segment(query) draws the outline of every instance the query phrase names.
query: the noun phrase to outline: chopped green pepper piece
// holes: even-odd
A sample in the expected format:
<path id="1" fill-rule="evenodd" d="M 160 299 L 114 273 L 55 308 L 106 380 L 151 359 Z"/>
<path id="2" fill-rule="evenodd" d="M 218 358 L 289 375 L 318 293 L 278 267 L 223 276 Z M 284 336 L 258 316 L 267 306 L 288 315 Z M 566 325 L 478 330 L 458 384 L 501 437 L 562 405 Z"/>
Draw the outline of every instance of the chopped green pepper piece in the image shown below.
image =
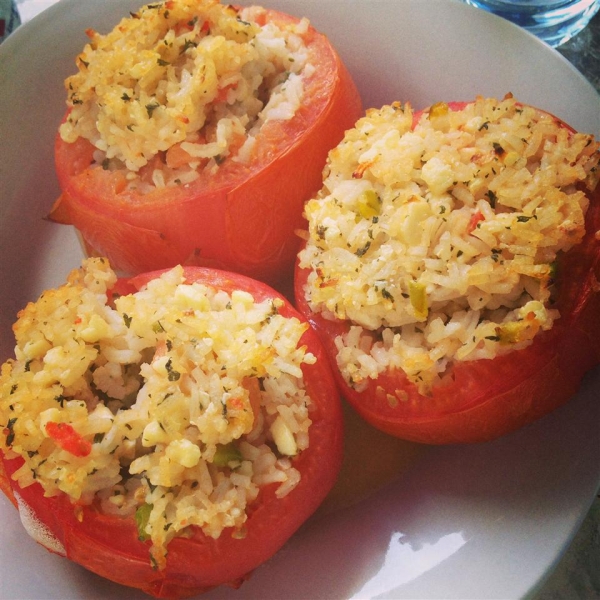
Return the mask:
<path id="1" fill-rule="evenodd" d="M 146 541 L 150 536 L 146 532 L 146 527 L 148 523 L 153 506 L 152 504 L 144 503 L 138 507 L 135 513 L 135 521 L 137 526 L 138 534 L 138 539 L 141 541 Z"/>
<path id="2" fill-rule="evenodd" d="M 217 444 L 217 448 L 212 461 L 217 467 L 226 467 L 232 462 L 239 462 L 243 459 L 240 450 L 234 442 L 231 442 L 227 444 Z"/>
<path id="3" fill-rule="evenodd" d="M 517 321 L 513 322 L 507 322 L 496 328 L 496 332 L 499 342 L 504 345 L 515 344 L 523 341 L 523 333 L 525 329 L 525 324 L 521 321 Z"/>
<path id="4" fill-rule="evenodd" d="M 371 219 L 374 217 L 379 216 L 381 207 L 381 201 L 375 190 L 366 190 L 360 194 L 357 200 L 359 214 L 365 219 Z"/>

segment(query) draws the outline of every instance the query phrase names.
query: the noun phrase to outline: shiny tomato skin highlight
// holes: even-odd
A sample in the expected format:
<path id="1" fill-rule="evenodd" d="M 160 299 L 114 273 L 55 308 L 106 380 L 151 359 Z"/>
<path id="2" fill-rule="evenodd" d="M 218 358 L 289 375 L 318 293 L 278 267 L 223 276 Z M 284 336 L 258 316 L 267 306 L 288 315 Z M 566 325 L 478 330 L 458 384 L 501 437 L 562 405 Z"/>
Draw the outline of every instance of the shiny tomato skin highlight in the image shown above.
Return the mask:
<path id="1" fill-rule="evenodd" d="M 168 545 L 167 566 L 163 571 L 153 569 L 150 562 L 149 543 L 138 541 L 138 531 L 133 517 L 126 519 L 101 513 L 96 506 L 74 506 L 65 494 L 46 498 L 39 483 L 22 488 L 9 477 L 22 463 L 21 459 L 0 459 L 0 488 L 16 506 L 20 501 L 29 506 L 39 521 L 61 542 L 68 558 L 101 576 L 126 586 L 138 588 L 158 598 L 181 598 L 195 595 L 222 584 L 239 586 L 255 568 L 275 554 L 298 528 L 316 509 L 334 484 L 342 462 L 343 425 L 338 392 L 318 336 L 310 327 L 299 342 L 317 357 L 317 363 L 302 366 L 306 388 L 315 406 L 309 431 L 310 445 L 293 462 L 301 474 L 301 480 L 291 492 L 282 498 L 275 497 L 276 484 L 263 486 L 256 501 L 248 507 L 248 518 L 244 537 L 234 537 L 231 529 L 224 531 L 217 540 L 206 536 L 197 528 L 193 528 L 191 537 L 176 537 Z M 197 281 L 229 292 L 240 289 L 251 293 L 256 301 L 282 296 L 264 284 L 241 275 L 197 267 L 186 267 L 185 272 L 187 282 Z M 127 280 L 119 280 L 113 291 L 123 294 L 133 292 L 161 272 L 155 272 Z M 278 313 L 285 316 L 303 318 L 286 300 Z"/>
<path id="2" fill-rule="evenodd" d="M 600 362 L 600 244 L 595 232 L 600 231 L 600 184 L 593 193 L 586 190 L 590 203 L 586 216 L 586 234 L 583 241 L 559 259 L 557 280 L 558 294 L 556 307 L 561 315 L 550 330 L 537 335 L 528 347 L 488 360 L 458 362 L 452 368 L 452 377 L 435 387 L 429 397 L 421 396 L 401 370 L 387 370 L 375 379 L 369 379 L 366 389 L 358 393 L 346 383 L 337 368 L 335 338 L 350 328 L 349 321 L 330 321 L 311 311 L 303 292 L 309 271 L 296 266 L 294 286 L 297 307 L 319 334 L 329 356 L 336 379 L 343 396 L 363 419 L 384 432 L 411 441 L 430 444 L 472 443 L 490 441 L 536 420 L 567 402 L 577 391 L 585 373 Z M 454 110 L 460 110 L 466 103 L 453 102 L 447 104 Z M 415 123 L 424 112 L 415 113 Z"/>
<path id="3" fill-rule="evenodd" d="M 322 170 L 328 151 L 341 140 L 346 129 L 351 128 L 362 113 L 360 97 L 349 73 L 325 36 L 310 28 L 307 38 L 311 62 L 316 66 L 315 73 L 305 80 L 306 99 L 290 121 L 270 121 L 257 139 L 257 154 L 247 166 L 227 159 L 214 175 L 202 174 L 200 178 L 188 185 L 154 191 L 143 196 L 124 189 L 125 182 L 122 174 L 114 174 L 100 168 L 90 169 L 94 148 L 88 141 L 81 138 L 72 144 L 65 143 L 58 135 L 55 146 L 56 170 L 62 193 L 49 215 L 53 221 L 75 225 L 89 253 L 107 257 L 116 269 L 129 275 L 173 266 L 177 264 L 199 265 L 236 271 L 274 284 L 291 271 L 300 242 L 294 231 L 305 227 L 302 212 L 303 203 L 320 187 Z M 282 24 L 297 22 L 296 18 L 274 11 L 267 11 L 267 20 Z"/>

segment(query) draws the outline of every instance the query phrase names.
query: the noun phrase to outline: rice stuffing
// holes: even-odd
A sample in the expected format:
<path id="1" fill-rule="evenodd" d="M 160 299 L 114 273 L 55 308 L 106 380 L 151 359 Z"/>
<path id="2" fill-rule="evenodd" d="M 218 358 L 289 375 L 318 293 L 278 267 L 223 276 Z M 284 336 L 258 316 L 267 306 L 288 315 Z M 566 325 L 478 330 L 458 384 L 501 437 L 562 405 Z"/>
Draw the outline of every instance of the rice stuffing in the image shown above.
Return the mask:
<path id="1" fill-rule="evenodd" d="M 300 267 L 310 270 L 304 293 L 312 310 L 327 318 L 350 321 L 348 331 L 336 339 L 338 366 L 347 383 L 359 391 L 386 369 L 401 369 L 422 395 L 428 395 L 458 361 L 488 359 L 527 346 L 539 332 L 549 329 L 560 315 L 553 305 L 553 281 L 557 257 L 581 241 L 585 232 L 585 215 L 589 201 L 582 188 L 594 189 L 598 179 L 598 144 L 591 135 L 572 134 L 549 115 L 522 105 L 509 95 L 502 100 L 480 98 L 457 111 L 444 104 L 433 105 L 413 129 L 412 106 L 396 103 L 367 113 L 330 154 L 321 192 L 305 206 L 309 227 L 305 249 L 300 254 Z"/>
<path id="2" fill-rule="evenodd" d="M 305 40 L 309 27 L 307 19 L 279 25 L 267 20 L 265 8 L 257 7 L 236 8 L 219 4 L 218 0 L 169 0 L 145 6 L 122 21 L 106 36 L 88 29 L 89 42 L 76 60 L 80 71 L 66 80 L 69 111 L 67 119 L 59 129 L 64 142 L 73 143 L 80 138 L 88 140 L 96 148 L 93 167 L 123 172 L 127 188 L 144 193 L 160 187 L 192 183 L 203 169 L 214 171 L 227 158 L 246 164 L 251 158 L 257 135 L 267 122 L 291 119 L 303 102 L 303 77 L 310 77 L 316 70 L 309 62 Z"/>
<path id="3" fill-rule="evenodd" d="M 5 435 L 0 436 L 0 449 L 8 459 L 19 456 L 25 461 L 13 476 L 22 488 L 38 481 L 48 496 L 65 493 L 78 505 L 98 502 L 103 513 L 136 519 L 140 538 L 151 540 L 151 560 L 156 567 L 164 568 L 169 540 L 196 526 L 213 539 L 223 535 L 243 536 L 248 510 L 262 486 L 275 483 L 278 498 L 286 495 L 300 482 L 300 473 L 294 466 L 294 458 L 309 447 L 311 401 L 304 387 L 302 366 L 316 360 L 299 342 L 308 325 L 279 314 L 280 299 L 256 302 L 248 292 L 235 291 L 230 294 L 199 283 L 185 283 L 181 267 L 174 268 L 135 293 L 110 298 L 116 278 L 106 259 L 85 259 L 82 268 L 71 273 L 65 286 L 48 291 L 22 311 L 14 328 L 16 339 L 15 357 L 2 365 L 0 384 L 0 421 Z"/>

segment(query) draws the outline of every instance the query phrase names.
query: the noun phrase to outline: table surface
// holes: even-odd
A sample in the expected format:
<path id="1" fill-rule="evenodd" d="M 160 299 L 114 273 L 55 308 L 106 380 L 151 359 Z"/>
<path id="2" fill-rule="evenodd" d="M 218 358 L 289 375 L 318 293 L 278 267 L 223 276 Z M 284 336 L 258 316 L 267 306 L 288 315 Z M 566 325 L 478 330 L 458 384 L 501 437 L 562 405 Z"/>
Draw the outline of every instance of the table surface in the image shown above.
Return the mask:
<path id="1" fill-rule="evenodd" d="M 600 495 L 594 503 L 567 551 L 545 583 L 531 600 L 600 600 Z M 592 20 L 586 29 L 557 49 L 568 60 L 590 81 L 600 94 L 600 12 Z M 23 22 L 28 20 L 57 0 L 16 0 Z"/>

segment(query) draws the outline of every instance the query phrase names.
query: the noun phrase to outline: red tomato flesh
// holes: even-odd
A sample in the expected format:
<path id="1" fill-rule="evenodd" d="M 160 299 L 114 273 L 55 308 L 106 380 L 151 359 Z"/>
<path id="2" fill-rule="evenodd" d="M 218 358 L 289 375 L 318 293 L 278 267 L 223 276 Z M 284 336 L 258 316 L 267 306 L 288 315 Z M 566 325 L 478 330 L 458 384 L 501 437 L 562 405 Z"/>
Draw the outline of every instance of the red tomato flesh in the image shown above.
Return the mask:
<path id="1" fill-rule="evenodd" d="M 333 340 L 350 329 L 350 321 L 331 320 L 311 311 L 303 291 L 309 272 L 296 266 L 295 291 L 296 305 L 317 331 L 326 348 L 342 395 L 365 420 L 386 433 L 411 441 L 432 444 L 467 443 L 488 441 L 515 430 L 543 416 L 563 404 L 575 394 L 585 373 L 600 362 L 600 298 L 598 282 L 600 278 L 600 246 L 596 234 L 600 229 L 600 185 L 593 193 L 587 192 L 590 202 L 586 217 L 586 234 L 582 242 L 560 257 L 557 281 L 559 293 L 556 306 L 561 315 L 550 330 L 538 334 L 527 348 L 491 359 L 455 363 L 452 368 L 452 376 L 433 388 L 431 395 L 422 396 L 401 370 L 387 370 L 374 379 L 369 379 L 366 389 L 358 393 L 346 383 L 336 366 L 337 349 Z M 460 110 L 466 103 L 448 103 L 452 110 Z M 422 113 L 416 113 L 415 122 Z"/>
<path id="2" fill-rule="evenodd" d="M 0 488 L 16 506 L 15 494 L 28 505 L 39 520 L 62 544 L 68 558 L 103 577 L 124 585 L 140 589 L 156 597 L 169 598 L 188 597 L 222 584 L 238 585 L 259 565 L 271 557 L 316 509 L 333 486 L 341 465 L 343 428 L 339 395 L 329 367 L 327 357 L 315 332 L 309 327 L 299 342 L 318 358 L 316 363 L 302 365 L 306 389 L 314 404 L 311 420 L 309 447 L 294 459 L 294 465 L 302 476 L 297 486 L 282 499 L 275 496 L 276 483 L 262 487 L 257 499 L 249 506 L 245 537 L 234 537 L 232 529 L 225 529 L 217 540 L 207 536 L 197 528 L 193 527 L 190 537 L 176 537 L 169 544 L 165 570 L 153 570 L 149 556 L 149 543 L 138 540 L 138 530 L 133 517 L 127 519 L 104 514 L 94 505 L 75 507 L 65 493 L 47 498 L 38 482 L 23 489 L 9 477 L 22 465 L 22 459 L 0 460 Z M 225 291 L 244 290 L 252 294 L 256 302 L 282 296 L 264 284 L 241 275 L 197 267 L 186 267 L 185 272 L 186 281 L 203 283 Z M 131 293 L 161 273 L 156 272 L 128 280 L 119 280 L 113 291 Z M 302 318 L 289 301 L 285 300 L 278 312 L 284 316 Z M 52 426 L 49 433 L 52 437 L 67 438 L 66 444 L 71 447 L 73 436 L 63 432 L 58 434 Z"/>
<path id="3" fill-rule="evenodd" d="M 317 67 L 312 75 L 304 80 L 304 102 L 291 120 L 267 122 L 257 139 L 257 151 L 248 165 L 226 160 L 214 175 L 203 172 L 192 184 L 153 191 L 144 195 L 124 188 L 123 174 L 90 167 L 94 149 L 90 142 L 81 138 L 73 143 L 65 143 L 58 135 L 55 147 L 56 169 L 62 192 L 49 217 L 55 221 L 75 225 L 89 253 L 107 257 L 116 270 L 132 274 L 184 264 L 207 266 L 240 272 L 274 284 L 291 272 L 300 241 L 294 231 L 304 227 L 302 213 L 303 203 L 320 187 L 322 170 L 329 150 L 337 144 L 362 113 L 361 100 L 349 73 L 325 36 L 311 28 L 305 36 L 310 62 Z M 300 21 L 293 17 L 271 10 L 266 12 L 266 20 L 282 26 Z"/>

